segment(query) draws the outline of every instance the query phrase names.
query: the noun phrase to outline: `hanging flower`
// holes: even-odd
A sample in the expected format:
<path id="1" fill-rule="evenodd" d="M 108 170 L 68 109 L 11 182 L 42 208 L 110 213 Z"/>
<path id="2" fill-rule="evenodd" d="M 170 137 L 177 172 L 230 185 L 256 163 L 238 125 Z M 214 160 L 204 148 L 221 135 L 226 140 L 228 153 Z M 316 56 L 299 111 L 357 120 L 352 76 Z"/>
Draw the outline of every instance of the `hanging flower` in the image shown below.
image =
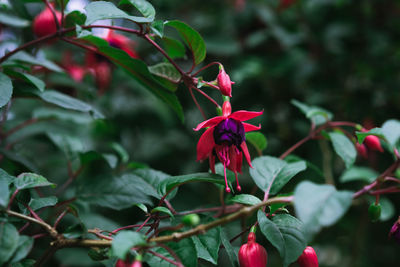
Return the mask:
<path id="1" fill-rule="evenodd" d="M 240 249 L 238 254 L 240 267 L 266 267 L 267 263 L 267 252 L 264 247 L 257 243 L 256 241 L 255 228 L 252 228 L 252 229 L 248 236 L 248 241 L 247 243 L 242 245 Z"/>
<path id="2" fill-rule="evenodd" d="M 259 112 L 251 112 L 243 110 L 237 111 L 231 114 L 231 106 L 229 101 L 225 101 L 222 110 L 223 114 L 200 123 L 194 130 L 197 131 L 203 128 L 209 127 L 201 136 L 197 145 L 197 160 L 201 161 L 209 157 L 209 163 L 211 171 L 215 174 L 215 159 L 217 156 L 224 166 L 224 173 L 226 189 L 226 192 L 231 192 L 227 182 L 226 169 L 227 168 L 235 173 L 237 185 L 237 190 L 241 191 L 237 175 L 238 171 L 241 174 L 243 153 L 250 167 L 252 167 L 249 152 L 245 140 L 245 132 L 260 130 L 260 126 L 256 126 L 242 122 L 264 114 L 263 111 Z"/>
<path id="3" fill-rule="evenodd" d="M 67 73 L 69 74 L 71 78 L 77 82 L 81 82 L 88 71 L 88 69 L 84 66 L 82 66 L 78 64 L 73 61 L 71 51 L 68 51 L 64 53 L 62 61 L 62 64 Z"/>
<path id="4" fill-rule="evenodd" d="M 120 49 L 124 51 L 130 56 L 133 58 L 139 58 L 135 50 L 134 49 L 135 42 L 123 35 L 115 33 L 114 31 L 110 30 L 107 35 L 105 39 L 109 44 L 112 47 Z"/>

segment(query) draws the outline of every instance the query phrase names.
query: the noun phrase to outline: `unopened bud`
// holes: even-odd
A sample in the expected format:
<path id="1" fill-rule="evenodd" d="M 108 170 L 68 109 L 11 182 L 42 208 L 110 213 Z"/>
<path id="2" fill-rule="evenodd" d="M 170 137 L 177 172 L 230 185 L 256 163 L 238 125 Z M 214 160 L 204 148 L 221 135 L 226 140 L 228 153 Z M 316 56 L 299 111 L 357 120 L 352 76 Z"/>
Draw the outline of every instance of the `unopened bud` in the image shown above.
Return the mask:
<path id="1" fill-rule="evenodd" d="M 378 221 L 381 215 L 381 206 L 382 205 L 373 203 L 369 206 L 368 211 L 368 213 L 370 218 L 372 222 L 374 222 Z"/>
<path id="2" fill-rule="evenodd" d="M 240 267 L 266 267 L 267 263 L 267 256 L 268 258 L 267 252 L 264 247 L 257 243 L 256 242 L 256 237 L 254 232 L 250 232 L 248 236 L 248 241 L 247 243 L 242 245 L 240 249 L 238 254 L 239 258 Z"/>
<path id="3" fill-rule="evenodd" d="M 297 263 L 298 263 L 300 267 L 319 267 L 317 255 L 315 251 L 311 246 L 307 246 L 304 250 L 301 256 L 298 258 Z"/>
<path id="4" fill-rule="evenodd" d="M 383 149 L 381 145 L 380 141 L 378 137 L 373 135 L 369 135 L 364 139 L 364 143 L 369 149 L 379 151 L 379 152 L 383 152 Z"/>
<path id="5" fill-rule="evenodd" d="M 55 33 L 57 31 L 57 27 L 53 14 L 50 9 L 46 7 L 41 13 L 36 16 L 33 22 L 33 30 L 36 36 L 38 37 L 42 37 L 51 34 Z M 60 26 L 61 23 L 61 14 L 59 11 L 55 11 L 56 17 Z"/>
<path id="6" fill-rule="evenodd" d="M 223 95 L 227 96 L 232 97 L 232 88 L 231 86 L 233 83 L 230 78 L 229 76 L 221 66 L 220 71 L 217 77 L 217 80 L 219 88 L 222 94 Z"/>

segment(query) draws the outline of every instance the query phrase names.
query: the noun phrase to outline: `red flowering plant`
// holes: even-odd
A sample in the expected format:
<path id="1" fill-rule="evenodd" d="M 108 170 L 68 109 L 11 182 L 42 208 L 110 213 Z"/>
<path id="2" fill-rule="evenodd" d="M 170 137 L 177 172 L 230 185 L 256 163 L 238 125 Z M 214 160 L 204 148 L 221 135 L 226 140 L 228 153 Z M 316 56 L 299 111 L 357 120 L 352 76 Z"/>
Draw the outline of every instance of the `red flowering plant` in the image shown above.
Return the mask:
<path id="1" fill-rule="evenodd" d="M 249 166 L 252 167 L 251 160 L 245 140 L 245 133 L 247 132 L 259 130 L 262 126 L 256 126 L 243 122 L 262 115 L 263 111 L 259 112 L 251 112 L 242 110 L 231 113 L 231 105 L 229 101 L 224 101 L 222 109 L 222 116 L 218 116 L 205 121 L 199 124 L 194 130 L 197 131 L 203 128 L 208 128 L 201 136 L 197 145 L 197 160 L 200 161 L 209 158 L 209 163 L 211 171 L 215 174 L 215 161 L 216 157 L 221 161 L 224 167 L 225 189 L 228 193 L 231 191 L 228 185 L 226 170 L 227 168 L 234 172 L 237 184 L 236 188 L 240 193 L 241 189 L 237 175 L 242 172 L 242 160 L 243 154 Z"/>
<path id="2" fill-rule="evenodd" d="M 384 35 L 372 20 L 376 17 L 391 26 L 396 19 L 396 12 L 386 12 L 387 16 L 373 16 L 369 13 L 388 9 L 378 1 L 368 1 L 366 7 L 373 35 L 350 27 L 355 34 L 332 34 L 333 25 L 341 25 L 340 32 L 347 27 L 335 21 L 323 26 L 320 14 L 341 12 L 340 18 L 347 16 L 346 25 L 359 16 L 358 5 L 339 4 L 332 10 L 329 3 L 320 4 L 303 1 L 230 1 L 216 1 L 212 7 L 218 19 L 214 21 L 205 0 L 197 10 L 196 1 L 158 1 L 158 13 L 149 0 L 91 1 L 42 0 L 38 1 L 5 1 L 0 8 L 0 266 L 98 266 L 180 266 L 195 267 L 205 265 L 264 267 L 267 263 L 286 266 L 293 264 L 310 267 L 332 264 L 329 255 L 338 254 L 336 265 L 345 267 L 350 257 L 343 253 L 359 248 L 354 244 L 359 234 L 372 241 L 354 255 L 371 256 L 361 251 L 376 251 L 393 256 L 400 238 L 400 221 L 392 225 L 384 224 L 396 215 L 400 184 L 400 120 L 392 119 L 373 129 L 354 122 L 335 119 L 333 112 L 292 99 L 292 103 L 310 122 L 291 120 L 298 115 L 282 101 L 290 97 L 290 88 L 296 88 L 295 95 L 313 103 L 332 99 L 332 90 L 324 94 L 323 81 L 330 77 L 327 88 L 352 87 L 349 92 L 335 96 L 332 107 L 341 117 L 362 115 L 375 118 L 366 107 L 380 104 L 379 115 L 398 95 L 397 91 L 388 98 L 382 93 L 398 86 L 398 67 L 389 56 L 383 68 L 376 67 L 378 56 L 389 54 L 392 36 Z M 375 90 L 370 105 L 358 104 L 366 94 L 358 94 L 372 85 L 386 90 Z M 400 261 L 370 256 L 372 266 L 395 266 Z M 363 50 L 351 50 L 365 40 L 374 40 L 379 36 L 379 49 L 370 49 L 370 41 Z M 185 22 L 173 19 L 174 15 L 188 19 L 206 34 L 206 38 Z M 326 37 L 330 44 L 337 44 L 337 35 L 346 40 L 337 45 L 321 45 L 318 36 Z M 371 57 L 362 57 L 362 62 L 352 61 L 364 51 L 371 51 Z M 390 72 L 391 65 L 395 74 L 387 85 L 382 79 Z M 263 111 L 247 111 L 254 105 L 264 105 Z M 339 224 L 340 234 L 324 230 Z M 325 63 L 333 55 L 338 58 L 326 69 Z M 312 247 L 306 246 L 310 241 L 318 248 L 319 260 Z M 239 100 L 243 110 L 232 111 L 231 103 L 237 107 Z M 352 95 L 355 106 L 347 112 Z M 229 185 L 228 178 L 236 181 L 236 188 Z M 106 33 L 100 37 L 94 29 L 99 29 Z M 308 91 L 308 87 L 319 88 L 320 92 Z M 224 64 L 214 60 L 220 57 L 225 57 Z M 252 119 L 261 120 L 259 125 L 251 124 Z M 195 162 L 207 160 L 208 167 Z M 256 226 L 261 231 L 256 243 Z M 246 183 L 239 184 L 238 174 Z M 206 57 L 206 42 L 210 50 Z M 378 238 L 381 231 L 386 238 Z M 373 65 L 366 64 L 372 57 Z"/>

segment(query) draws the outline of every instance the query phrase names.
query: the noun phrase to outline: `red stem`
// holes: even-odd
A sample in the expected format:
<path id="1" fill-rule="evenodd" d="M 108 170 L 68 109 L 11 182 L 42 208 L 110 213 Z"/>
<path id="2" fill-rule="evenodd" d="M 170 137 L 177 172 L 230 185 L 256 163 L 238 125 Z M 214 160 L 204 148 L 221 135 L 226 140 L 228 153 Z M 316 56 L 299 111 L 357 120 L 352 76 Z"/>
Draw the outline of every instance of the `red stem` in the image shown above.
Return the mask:
<path id="1" fill-rule="evenodd" d="M 136 231 L 137 232 L 139 232 L 146 224 L 150 219 L 151 218 L 153 217 L 151 216 L 149 216 L 140 226 Z"/>
<path id="2" fill-rule="evenodd" d="M 6 132 L 4 138 L 6 138 L 18 131 L 22 129 L 23 128 L 38 122 L 40 120 L 36 118 L 31 118 L 22 123 L 18 125 Z"/>
<path id="3" fill-rule="evenodd" d="M 158 253 L 151 250 L 147 250 L 147 252 L 151 253 L 149 254 L 153 254 L 153 255 L 158 257 L 176 266 L 180 267 L 184 266 L 168 258 L 163 255 Z"/>
<path id="4" fill-rule="evenodd" d="M 378 190 L 376 190 L 369 193 L 372 195 L 377 195 L 391 193 L 396 193 L 400 192 L 400 188 L 396 186 L 392 186 L 394 187 L 389 187 L 384 189 Z"/>
<path id="5" fill-rule="evenodd" d="M 196 87 L 192 87 L 194 88 L 200 93 L 204 96 L 218 108 L 221 108 L 219 104 L 213 99 L 203 91 L 200 89 Z"/>
<path id="6" fill-rule="evenodd" d="M 214 65 L 223 65 L 219 62 L 213 62 L 211 63 L 210 63 L 207 65 L 201 68 L 193 74 L 190 76 L 194 76 L 193 77 L 197 75 L 202 71 Z"/>
<path id="7" fill-rule="evenodd" d="M 42 0 L 45 4 L 50 10 L 53 16 L 53 18 L 55 22 L 57 30 L 57 34 L 61 28 L 60 25 L 60 24 L 57 18 L 55 9 L 53 7 L 47 0 Z"/>
<path id="8" fill-rule="evenodd" d="M 53 228 L 56 229 L 59 223 L 63 217 L 67 214 L 68 210 L 67 208 L 66 210 L 65 210 L 59 215 L 54 224 Z"/>
<path id="9" fill-rule="evenodd" d="M 7 209 L 10 209 L 11 206 L 13 201 L 14 201 L 15 198 L 19 191 L 19 189 L 16 189 L 12 195 L 9 201 L 9 203 L 7 207 Z"/>
<path id="10" fill-rule="evenodd" d="M 205 121 L 207 118 L 203 110 L 199 104 L 196 98 L 193 93 L 192 87 L 190 85 L 189 90 L 189 91 L 194 102 L 197 107 L 202 115 Z"/>
<path id="11" fill-rule="evenodd" d="M 122 230 L 133 228 L 139 227 L 143 225 L 143 227 L 148 227 L 152 225 L 152 223 L 149 223 L 144 225 L 142 224 L 138 224 L 125 226 L 114 230 L 108 235 L 110 235 L 114 234 Z"/>

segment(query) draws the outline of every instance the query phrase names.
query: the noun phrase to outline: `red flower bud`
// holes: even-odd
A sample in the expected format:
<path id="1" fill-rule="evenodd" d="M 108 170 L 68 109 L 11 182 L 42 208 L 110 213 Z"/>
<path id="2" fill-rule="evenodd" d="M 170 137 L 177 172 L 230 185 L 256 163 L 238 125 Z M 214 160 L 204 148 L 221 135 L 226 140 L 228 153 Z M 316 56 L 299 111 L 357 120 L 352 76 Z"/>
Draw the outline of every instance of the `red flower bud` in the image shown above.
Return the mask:
<path id="1" fill-rule="evenodd" d="M 231 109 L 232 111 L 231 105 L 229 101 L 226 101 L 223 103 L 222 112 L 223 117 L 228 117 L 231 113 Z"/>
<path id="2" fill-rule="evenodd" d="M 365 145 L 369 148 L 369 149 L 374 150 L 381 152 L 383 152 L 383 149 L 380 143 L 380 141 L 378 137 L 373 135 L 368 135 L 364 140 Z"/>
<path id="3" fill-rule="evenodd" d="M 311 246 L 307 246 L 300 257 L 298 258 L 297 263 L 298 263 L 300 267 L 319 267 L 317 255 L 315 251 Z"/>
<path id="4" fill-rule="evenodd" d="M 136 259 L 130 267 L 142 267 L 142 265 L 141 261 L 137 260 Z"/>
<path id="5" fill-rule="evenodd" d="M 56 22 L 55 22 L 53 14 L 50 9 L 46 7 L 41 13 L 36 16 L 33 22 L 33 28 L 34 34 L 38 37 L 42 37 L 51 34 L 55 33 L 57 30 Z M 55 11 L 56 16 L 59 23 L 60 25 L 61 23 L 61 14 L 59 11 Z"/>
<path id="6" fill-rule="evenodd" d="M 256 242 L 256 237 L 254 232 L 250 232 L 248 236 L 248 243 L 242 245 L 239 251 L 239 259 L 240 267 L 266 267 L 267 263 L 267 253 L 264 247 L 257 243 Z"/>
<path id="7" fill-rule="evenodd" d="M 356 145 L 356 149 L 359 155 L 366 159 L 368 158 L 368 152 L 366 146 L 363 144 L 359 144 L 357 141 Z"/>
<path id="8" fill-rule="evenodd" d="M 395 222 L 391 229 L 389 233 L 389 238 L 394 238 L 396 242 L 400 244 L 400 215 L 398 219 L 396 222 Z"/>
<path id="9" fill-rule="evenodd" d="M 231 90 L 232 92 L 231 84 L 232 86 L 233 82 L 232 83 L 228 74 L 227 74 L 223 68 L 221 68 L 219 73 L 217 77 L 217 80 L 219 88 L 222 94 L 223 95 L 227 96 L 232 97 Z"/>

